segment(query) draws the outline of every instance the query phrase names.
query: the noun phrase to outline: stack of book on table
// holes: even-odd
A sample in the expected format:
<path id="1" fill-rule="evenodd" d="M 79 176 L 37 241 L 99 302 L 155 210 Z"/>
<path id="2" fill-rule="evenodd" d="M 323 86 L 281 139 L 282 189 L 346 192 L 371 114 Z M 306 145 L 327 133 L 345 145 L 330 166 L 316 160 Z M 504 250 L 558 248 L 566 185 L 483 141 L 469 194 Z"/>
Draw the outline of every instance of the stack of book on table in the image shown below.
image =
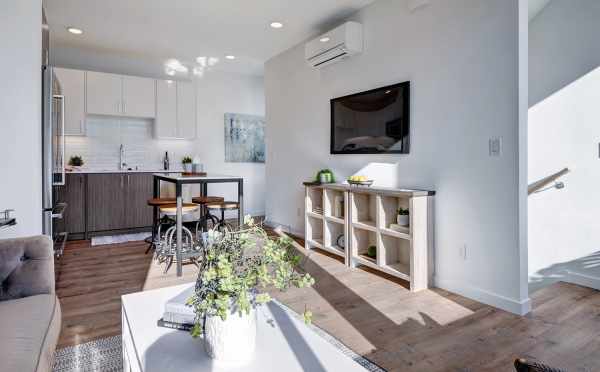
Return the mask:
<path id="1" fill-rule="evenodd" d="M 194 293 L 194 286 L 192 286 L 165 303 L 163 317 L 158 320 L 158 326 L 188 331 L 193 327 L 195 319 L 195 314 L 192 307 L 188 306 L 187 303 Z"/>

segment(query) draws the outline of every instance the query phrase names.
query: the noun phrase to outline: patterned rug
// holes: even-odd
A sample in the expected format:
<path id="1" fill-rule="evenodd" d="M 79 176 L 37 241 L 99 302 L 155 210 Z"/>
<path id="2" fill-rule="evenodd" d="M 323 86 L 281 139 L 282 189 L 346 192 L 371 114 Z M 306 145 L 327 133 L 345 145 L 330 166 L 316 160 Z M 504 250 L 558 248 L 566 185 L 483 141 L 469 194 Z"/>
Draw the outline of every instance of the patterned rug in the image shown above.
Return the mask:
<path id="1" fill-rule="evenodd" d="M 54 372 L 114 372 L 123 370 L 122 363 L 122 355 L 121 336 L 108 337 L 86 343 L 57 350 L 55 354 Z M 308 326 L 316 333 L 332 345 L 339 349 L 343 354 L 352 359 L 363 367 L 368 371 L 375 372 L 386 372 L 386 370 L 380 367 L 366 358 L 354 352 L 340 341 L 325 331 L 318 327 L 312 324 Z M 292 317 L 302 320 L 304 318 L 286 306 L 275 300 L 272 300 Z"/>
<path id="2" fill-rule="evenodd" d="M 123 243 L 133 241 L 142 241 L 151 236 L 151 232 L 141 232 L 143 233 L 126 234 L 92 237 L 91 245 L 94 246 Z"/>

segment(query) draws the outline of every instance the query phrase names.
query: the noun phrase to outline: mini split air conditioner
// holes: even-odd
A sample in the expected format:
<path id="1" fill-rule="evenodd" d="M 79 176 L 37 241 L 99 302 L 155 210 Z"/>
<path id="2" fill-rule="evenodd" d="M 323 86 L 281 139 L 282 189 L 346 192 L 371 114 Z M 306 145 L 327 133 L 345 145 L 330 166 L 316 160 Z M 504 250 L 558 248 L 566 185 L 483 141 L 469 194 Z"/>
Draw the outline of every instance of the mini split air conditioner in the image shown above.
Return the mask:
<path id="1" fill-rule="evenodd" d="M 305 56 L 308 64 L 315 68 L 320 68 L 340 61 L 348 57 L 362 52 L 363 48 L 362 24 L 355 22 L 346 22 L 340 26 L 324 34 L 309 42 L 305 46 Z"/>

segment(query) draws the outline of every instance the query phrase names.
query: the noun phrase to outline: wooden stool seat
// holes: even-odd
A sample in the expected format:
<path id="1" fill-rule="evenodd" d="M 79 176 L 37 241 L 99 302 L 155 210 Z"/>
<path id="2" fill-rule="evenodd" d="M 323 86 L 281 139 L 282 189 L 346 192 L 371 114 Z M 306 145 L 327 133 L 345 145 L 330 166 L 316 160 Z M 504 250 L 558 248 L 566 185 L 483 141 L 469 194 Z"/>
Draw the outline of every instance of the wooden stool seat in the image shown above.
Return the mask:
<path id="1" fill-rule="evenodd" d="M 224 202 L 224 198 L 223 197 L 211 196 L 207 196 L 203 197 L 202 196 L 198 197 L 194 197 L 192 200 L 193 203 L 200 204 L 206 204 Z"/>
<path id="2" fill-rule="evenodd" d="M 166 204 L 168 205 L 164 205 L 160 206 L 160 212 L 164 214 L 171 215 L 176 215 L 177 211 L 177 205 L 175 204 Z M 195 212 L 199 210 L 200 209 L 199 205 L 190 203 L 183 203 L 182 208 L 182 214 L 187 214 Z"/>
<path id="3" fill-rule="evenodd" d="M 147 204 L 147 205 L 152 206 L 162 206 L 176 203 L 176 198 L 151 198 L 153 199 L 148 199 Z"/>
<path id="4" fill-rule="evenodd" d="M 207 208 L 213 210 L 230 210 L 237 209 L 239 208 L 239 204 L 238 202 L 228 201 L 221 201 L 223 202 L 219 202 L 207 204 Z"/>

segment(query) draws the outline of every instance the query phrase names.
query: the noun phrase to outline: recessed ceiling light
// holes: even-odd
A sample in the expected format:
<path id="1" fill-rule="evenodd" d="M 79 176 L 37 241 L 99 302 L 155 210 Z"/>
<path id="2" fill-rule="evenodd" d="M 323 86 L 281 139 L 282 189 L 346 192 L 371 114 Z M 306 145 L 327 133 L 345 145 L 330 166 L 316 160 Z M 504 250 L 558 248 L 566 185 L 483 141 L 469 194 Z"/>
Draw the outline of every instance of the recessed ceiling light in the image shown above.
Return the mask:
<path id="1" fill-rule="evenodd" d="M 236 57 L 233 55 L 226 55 L 225 58 L 230 60 L 234 60 Z"/>
<path id="2" fill-rule="evenodd" d="M 331 40 L 330 39 L 329 37 L 322 37 L 320 40 L 320 42 L 321 42 L 325 43 Z"/>
<path id="3" fill-rule="evenodd" d="M 282 26 L 284 25 L 280 22 L 272 22 L 270 25 L 270 27 L 277 29 L 284 27 Z"/>
<path id="4" fill-rule="evenodd" d="M 67 31 L 71 33 L 76 35 L 80 35 L 84 33 L 83 32 L 81 29 L 73 27 L 67 27 Z"/>

